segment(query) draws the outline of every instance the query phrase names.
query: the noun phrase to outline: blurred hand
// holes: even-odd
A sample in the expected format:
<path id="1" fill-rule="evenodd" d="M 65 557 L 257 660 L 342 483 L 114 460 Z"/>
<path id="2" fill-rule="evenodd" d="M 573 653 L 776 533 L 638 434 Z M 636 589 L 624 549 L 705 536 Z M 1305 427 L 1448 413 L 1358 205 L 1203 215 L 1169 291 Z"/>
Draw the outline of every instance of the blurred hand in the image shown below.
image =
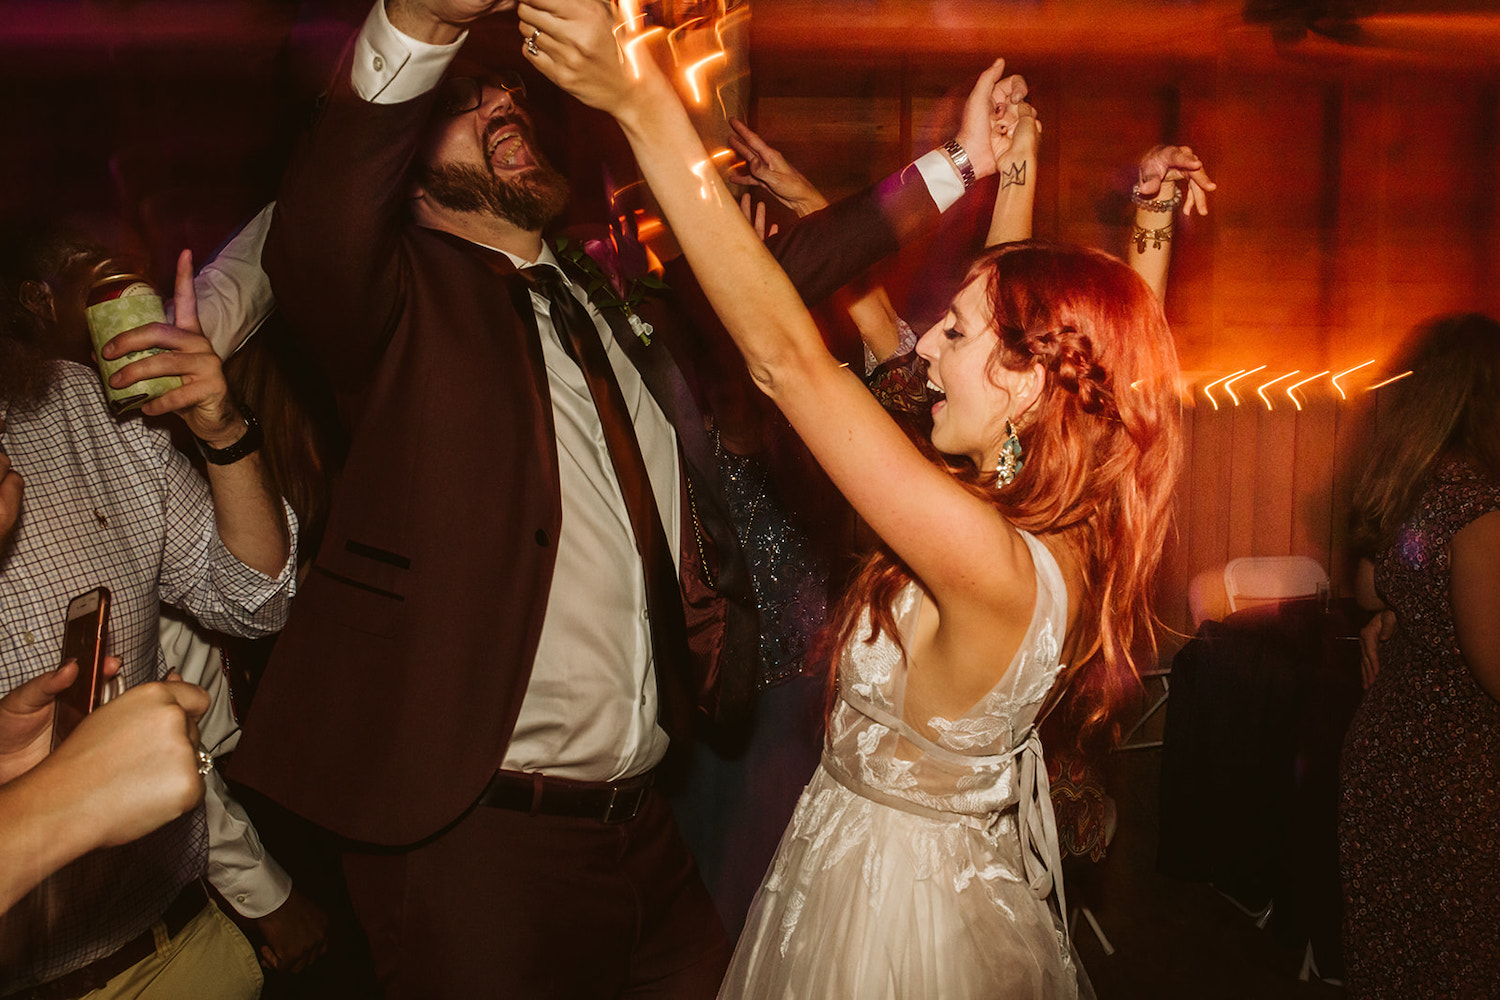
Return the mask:
<path id="1" fill-rule="evenodd" d="M 173 375 L 181 377 L 184 385 L 144 404 L 141 412 L 154 416 L 176 412 L 194 435 L 216 448 L 228 447 L 243 435 L 246 426 L 232 399 L 222 371 L 220 359 L 201 331 L 198 319 L 191 252 L 184 250 L 178 260 L 174 298 L 176 325 L 152 323 L 119 334 L 103 346 L 101 354 L 111 360 L 133 351 L 161 348 L 162 352 L 126 365 L 111 377 L 111 384 L 120 389 L 142 379 Z"/>
<path id="2" fill-rule="evenodd" d="M 9 457 L 0 450 L 0 555 L 3 555 L 19 517 L 23 493 L 23 481 L 20 475 L 13 469 Z M 0 417 L 0 435 L 5 431 L 5 421 Z"/>
<path id="3" fill-rule="evenodd" d="M 1150 200 L 1160 193 L 1164 183 L 1187 180 L 1189 186 L 1183 200 L 1183 213 L 1188 216 L 1196 209 L 1200 215 L 1207 215 L 1206 193 L 1216 190 L 1216 184 L 1209 179 L 1201 161 L 1188 146 L 1158 146 L 1147 152 L 1140 162 L 1136 193 L 1141 197 Z"/>
<path id="4" fill-rule="evenodd" d="M 730 145 L 743 160 L 743 165 L 737 164 L 728 171 L 727 180 L 736 184 L 761 187 L 801 217 L 827 206 L 829 202 L 814 185 L 784 158 L 780 152 L 766 144 L 760 136 L 739 120 L 731 119 Z M 763 231 L 763 223 L 756 228 Z"/>
<path id="5" fill-rule="evenodd" d="M 282 972 L 297 973 L 309 966 L 326 952 L 329 918 L 322 908 L 294 888 L 281 906 L 255 921 L 265 940 L 260 950 L 261 961 L 268 967 Z"/>
<path id="6" fill-rule="evenodd" d="M 1026 98 L 1027 86 L 1023 78 L 1018 75 L 1003 77 L 1005 64 L 1003 59 L 998 59 L 979 76 L 965 104 L 961 123 L 956 141 L 966 150 L 978 179 L 996 172 L 998 160 L 1010 149 L 1011 137 L 1020 116 L 1019 106 Z"/>
<path id="7" fill-rule="evenodd" d="M 1395 613 L 1387 609 L 1377 613 L 1360 631 L 1361 665 L 1363 684 L 1366 690 L 1372 685 L 1379 671 L 1379 659 L 1378 652 L 1379 644 L 1388 640 L 1393 636 L 1397 622 Z"/>
<path id="8" fill-rule="evenodd" d="M 453 41 L 461 31 L 466 30 L 473 22 L 486 15 L 515 8 L 517 0 L 386 0 L 386 14 L 392 25 L 410 36 L 429 43 L 444 44 Z"/>
<path id="9" fill-rule="evenodd" d="M 760 239 L 764 241 L 770 236 L 775 236 L 780 227 L 772 223 L 768 233 L 766 225 L 766 207 L 764 201 L 754 202 L 748 192 L 741 196 L 739 204 L 742 213 L 751 224 Z"/>

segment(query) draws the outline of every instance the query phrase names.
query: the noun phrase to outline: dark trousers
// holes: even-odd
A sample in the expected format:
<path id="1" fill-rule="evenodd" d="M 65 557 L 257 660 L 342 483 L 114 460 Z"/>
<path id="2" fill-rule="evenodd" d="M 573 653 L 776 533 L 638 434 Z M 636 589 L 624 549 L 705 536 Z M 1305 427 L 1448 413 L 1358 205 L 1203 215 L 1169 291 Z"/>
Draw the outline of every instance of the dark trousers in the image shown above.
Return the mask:
<path id="1" fill-rule="evenodd" d="M 547 816 L 481 806 L 432 841 L 401 853 L 345 853 L 344 869 L 354 908 L 369 937 L 378 978 L 389 1000 L 428 998 L 506 998 L 582 1000 L 622 998 L 714 998 L 731 954 L 727 935 L 663 797 L 653 789 L 635 819 L 610 826 L 597 820 Z"/>

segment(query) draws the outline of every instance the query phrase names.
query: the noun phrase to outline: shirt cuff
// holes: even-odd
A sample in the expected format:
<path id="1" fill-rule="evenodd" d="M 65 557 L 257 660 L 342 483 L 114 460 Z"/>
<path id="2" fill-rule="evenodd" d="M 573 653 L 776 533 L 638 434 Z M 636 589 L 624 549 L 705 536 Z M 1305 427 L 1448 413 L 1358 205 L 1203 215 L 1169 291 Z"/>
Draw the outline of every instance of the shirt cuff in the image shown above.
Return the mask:
<path id="1" fill-rule="evenodd" d="M 213 531 L 210 543 L 209 558 L 214 571 L 216 587 L 226 601 L 231 601 L 245 611 L 248 621 L 264 630 L 261 634 L 275 633 L 284 625 L 288 601 L 295 596 L 296 582 L 298 518 L 288 503 L 281 499 L 290 544 L 286 562 L 275 578 L 244 564 L 226 547 L 217 530 Z"/>
<path id="2" fill-rule="evenodd" d="M 915 161 L 915 166 L 921 174 L 940 213 L 945 211 L 959 200 L 965 192 L 962 180 L 955 171 L 950 161 L 941 150 L 932 150 Z"/>
<path id="3" fill-rule="evenodd" d="M 467 30 L 455 41 L 446 45 L 436 45 L 419 41 L 394 28 L 386 14 L 383 0 L 376 1 L 356 40 L 351 79 L 353 89 L 364 100 L 379 104 L 397 104 L 413 99 L 431 90 L 439 81 L 467 37 Z"/>
<path id="4" fill-rule="evenodd" d="M 231 357 L 264 322 L 274 308 L 275 302 L 269 280 L 260 263 L 263 246 L 270 226 L 275 202 L 265 207 L 201 268 L 194 280 L 201 329 L 222 360 Z"/>

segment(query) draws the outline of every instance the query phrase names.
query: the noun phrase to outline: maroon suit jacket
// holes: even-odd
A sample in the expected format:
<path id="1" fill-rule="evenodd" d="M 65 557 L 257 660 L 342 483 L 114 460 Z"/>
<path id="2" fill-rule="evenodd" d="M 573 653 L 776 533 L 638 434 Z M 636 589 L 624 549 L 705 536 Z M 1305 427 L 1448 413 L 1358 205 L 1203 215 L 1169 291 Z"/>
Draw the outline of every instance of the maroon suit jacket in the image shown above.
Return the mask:
<path id="1" fill-rule="evenodd" d="M 474 247 L 411 223 L 405 209 L 406 173 L 432 105 L 431 96 L 396 105 L 368 104 L 352 92 L 347 61 L 284 181 L 263 257 L 279 303 L 338 394 L 352 440 L 322 545 L 274 651 L 230 774 L 343 837 L 381 845 L 411 844 L 444 828 L 473 805 L 503 758 L 530 675 L 553 569 L 560 522 L 556 445 L 539 337 L 524 284 L 495 275 Z M 774 249 L 809 301 L 828 296 L 938 214 L 918 173 L 912 169 L 789 230 Z M 677 426 L 698 502 L 723 503 L 711 470 L 695 476 L 687 439 L 702 436 L 702 418 L 678 368 L 692 366 L 673 308 L 664 303 L 646 316 L 657 328 L 650 348 L 619 330 L 650 389 Z M 738 554 L 704 546 L 711 567 L 700 566 L 698 538 L 681 545 L 689 626 L 697 641 L 699 698 L 708 706 L 722 681 L 714 656 L 737 617 L 713 588 L 734 580 L 739 603 L 749 596 Z M 743 651 L 743 672 L 754 666 L 753 635 Z M 668 286 L 692 283 L 684 267 Z M 685 507 L 684 534 L 694 531 Z"/>

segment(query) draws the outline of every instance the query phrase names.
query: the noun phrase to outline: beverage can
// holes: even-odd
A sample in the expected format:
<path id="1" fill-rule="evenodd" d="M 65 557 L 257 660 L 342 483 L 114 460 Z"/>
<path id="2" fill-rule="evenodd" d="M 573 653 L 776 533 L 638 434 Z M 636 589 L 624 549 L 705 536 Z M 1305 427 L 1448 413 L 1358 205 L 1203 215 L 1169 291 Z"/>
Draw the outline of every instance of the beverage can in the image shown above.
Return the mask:
<path id="1" fill-rule="evenodd" d="M 88 297 L 85 314 L 109 407 L 117 417 L 181 386 L 183 381 L 178 376 L 163 376 L 140 380 L 118 390 L 109 384 L 110 377 L 121 368 L 135 361 L 162 352 L 161 348 L 131 352 L 111 360 L 103 359 L 101 352 L 103 345 L 121 333 L 149 323 L 166 321 L 162 300 L 145 278 L 136 274 L 111 274 L 94 281 Z"/>

